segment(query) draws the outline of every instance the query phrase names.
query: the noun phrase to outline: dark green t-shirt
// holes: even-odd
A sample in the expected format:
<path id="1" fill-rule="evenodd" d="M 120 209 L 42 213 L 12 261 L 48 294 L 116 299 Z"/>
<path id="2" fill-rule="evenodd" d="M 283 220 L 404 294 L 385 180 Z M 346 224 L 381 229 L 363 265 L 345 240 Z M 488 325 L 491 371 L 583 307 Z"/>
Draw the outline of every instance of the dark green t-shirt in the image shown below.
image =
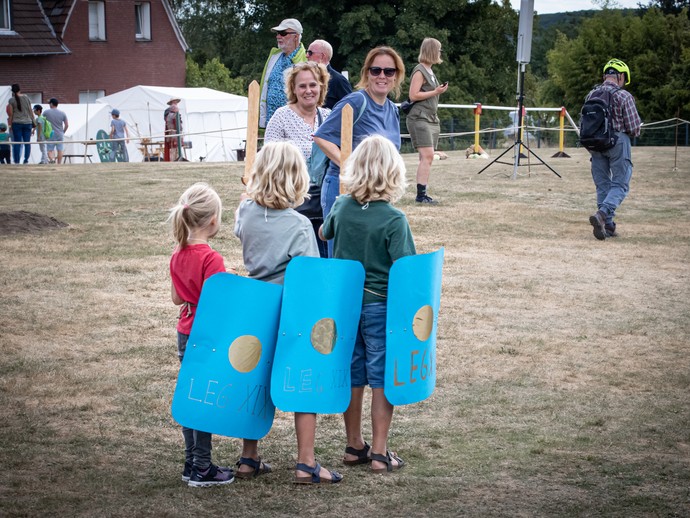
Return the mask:
<path id="1" fill-rule="evenodd" d="M 389 271 L 394 261 L 404 256 L 415 255 L 416 251 L 412 234 L 404 213 L 385 201 L 376 201 L 361 205 L 346 194 L 338 197 L 324 223 L 322 231 L 326 239 L 333 239 L 333 252 L 335 258 L 355 260 L 362 264 L 366 272 L 363 303 L 382 302 L 386 300 L 387 294 Z"/>

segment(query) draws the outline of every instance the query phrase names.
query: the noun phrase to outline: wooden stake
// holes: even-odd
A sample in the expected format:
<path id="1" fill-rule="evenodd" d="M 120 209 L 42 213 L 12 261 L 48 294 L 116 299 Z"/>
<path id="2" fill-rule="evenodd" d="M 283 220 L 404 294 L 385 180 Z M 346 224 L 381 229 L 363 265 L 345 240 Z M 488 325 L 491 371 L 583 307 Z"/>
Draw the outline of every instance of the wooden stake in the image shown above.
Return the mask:
<path id="1" fill-rule="evenodd" d="M 341 131 L 340 160 L 340 175 L 342 176 L 347 160 L 352 152 L 353 124 L 353 110 L 351 104 L 347 104 L 342 108 Z M 343 183 L 340 181 L 340 194 L 345 194 Z"/>
<path id="2" fill-rule="evenodd" d="M 243 185 L 247 183 L 251 169 L 253 165 L 257 151 L 259 114 L 260 88 L 258 83 L 255 79 L 249 86 L 248 91 L 248 107 L 247 128 L 245 154 L 245 170 L 243 178 Z"/>

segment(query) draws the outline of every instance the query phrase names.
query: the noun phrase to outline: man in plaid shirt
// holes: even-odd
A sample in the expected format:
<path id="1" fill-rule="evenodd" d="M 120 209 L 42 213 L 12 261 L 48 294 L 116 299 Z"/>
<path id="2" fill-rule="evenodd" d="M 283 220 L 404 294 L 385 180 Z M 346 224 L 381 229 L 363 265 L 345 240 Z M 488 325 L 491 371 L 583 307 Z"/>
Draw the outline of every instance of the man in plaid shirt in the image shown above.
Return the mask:
<path id="1" fill-rule="evenodd" d="M 633 96 L 621 87 L 630 83 L 630 70 L 625 63 L 617 59 L 611 59 L 604 67 L 604 83 L 595 87 L 587 96 L 587 100 L 595 90 L 602 88 L 610 91 L 612 98 L 612 121 L 617 137 L 617 143 L 611 148 L 603 152 L 591 151 L 591 172 L 596 189 L 598 210 L 589 219 L 595 237 L 600 240 L 617 236 L 614 218 L 616 209 L 620 206 L 628 192 L 633 169 L 630 138 L 638 136 L 642 125 Z"/>

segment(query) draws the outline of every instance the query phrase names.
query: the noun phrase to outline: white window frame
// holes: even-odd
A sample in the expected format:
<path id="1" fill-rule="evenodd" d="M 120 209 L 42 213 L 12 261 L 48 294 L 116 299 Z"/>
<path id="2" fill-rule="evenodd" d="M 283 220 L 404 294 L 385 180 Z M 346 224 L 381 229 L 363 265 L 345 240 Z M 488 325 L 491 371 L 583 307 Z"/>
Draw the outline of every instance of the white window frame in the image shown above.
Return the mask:
<path id="1" fill-rule="evenodd" d="M 151 6 L 150 2 L 135 2 L 134 6 L 135 8 L 135 36 L 137 40 L 151 40 Z"/>
<path id="2" fill-rule="evenodd" d="M 0 26 L 0 34 L 7 34 L 13 32 L 11 28 L 10 7 L 10 0 L 0 0 L 0 10 L 2 14 L 2 20 Z"/>
<path id="3" fill-rule="evenodd" d="M 86 91 L 79 91 L 79 104 L 92 104 L 96 103 L 96 100 L 100 98 L 105 96 L 105 90 L 88 90 Z"/>
<path id="4" fill-rule="evenodd" d="M 90 41 L 106 41 L 105 10 L 105 2 L 101 0 L 96 1 L 88 1 L 89 38 Z"/>

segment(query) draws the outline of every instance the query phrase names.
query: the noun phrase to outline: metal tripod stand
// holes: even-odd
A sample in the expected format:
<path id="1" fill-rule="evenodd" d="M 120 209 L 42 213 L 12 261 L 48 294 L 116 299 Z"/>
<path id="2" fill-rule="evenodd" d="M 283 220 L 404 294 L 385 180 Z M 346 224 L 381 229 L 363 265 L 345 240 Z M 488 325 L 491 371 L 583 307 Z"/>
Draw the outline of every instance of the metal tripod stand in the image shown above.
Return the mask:
<path id="1" fill-rule="evenodd" d="M 523 130 L 524 126 L 523 121 L 524 97 L 524 76 L 526 63 L 520 63 L 518 69 L 518 82 L 519 86 L 518 95 L 518 111 L 517 115 L 518 125 L 517 138 L 513 145 L 512 145 L 478 172 L 479 175 L 493 164 L 496 163 L 511 165 L 510 162 L 501 162 L 500 159 L 510 151 L 514 149 L 514 160 L 512 164 L 514 166 L 512 178 L 517 179 L 517 169 L 520 165 L 520 158 L 527 158 L 520 151 L 522 146 L 530 154 L 536 158 L 542 164 L 552 171 L 557 177 L 562 178 L 555 170 L 530 149 L 528 145 L 523 142 Z"/>

